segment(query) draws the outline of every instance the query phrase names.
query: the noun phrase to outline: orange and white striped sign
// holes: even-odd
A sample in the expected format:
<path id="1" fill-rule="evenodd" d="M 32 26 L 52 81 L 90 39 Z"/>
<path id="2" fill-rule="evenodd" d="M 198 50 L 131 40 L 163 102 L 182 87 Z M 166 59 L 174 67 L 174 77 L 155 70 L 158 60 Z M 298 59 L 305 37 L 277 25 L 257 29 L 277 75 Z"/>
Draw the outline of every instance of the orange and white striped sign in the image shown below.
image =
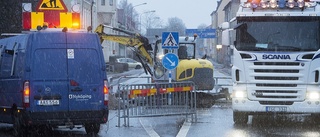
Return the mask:
<path id="1" fill-rule="evenodd" d="M 150 89 L 138 89 L 130 90 L 130 94 L 129 97 L 132 98 L 136 97 L 137 96 L 148 96 L 155 95 L 157 93 L 157 89 L 156 88 L 152 88 Z M 174 92 L 184 92 L 193 90 L 193 87 L 191 86 L 185 86 L 187 87 L 182 87 L 166 88 L 159 88 L 159 93 L 162 94 Z"/>

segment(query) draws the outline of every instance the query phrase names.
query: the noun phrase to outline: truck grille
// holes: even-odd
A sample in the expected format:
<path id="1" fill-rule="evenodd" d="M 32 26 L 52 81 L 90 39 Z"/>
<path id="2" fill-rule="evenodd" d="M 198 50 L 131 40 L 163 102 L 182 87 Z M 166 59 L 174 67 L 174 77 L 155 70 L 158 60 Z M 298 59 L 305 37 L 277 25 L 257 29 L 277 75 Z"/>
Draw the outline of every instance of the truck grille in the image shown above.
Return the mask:
<path id="1" fill-rule="evenodd" d="M 248 96 L 250 100 L 257 100 L 260 104 L 267 105 L 291 105 L 295 101 L 300 101 L 304 99 L 304 93 L 301 86 L 297 84 L 304 80 L 304 76 L 299 73 L 303 70 L 299 62 L 253 62 L 253 67 L 249 70 L 251 70 L 251 74 L 249 74 L 249 79 L 254 80 L 249 83 L 255 83 L 248 87 L 248 91 L 250 92 Z"/>

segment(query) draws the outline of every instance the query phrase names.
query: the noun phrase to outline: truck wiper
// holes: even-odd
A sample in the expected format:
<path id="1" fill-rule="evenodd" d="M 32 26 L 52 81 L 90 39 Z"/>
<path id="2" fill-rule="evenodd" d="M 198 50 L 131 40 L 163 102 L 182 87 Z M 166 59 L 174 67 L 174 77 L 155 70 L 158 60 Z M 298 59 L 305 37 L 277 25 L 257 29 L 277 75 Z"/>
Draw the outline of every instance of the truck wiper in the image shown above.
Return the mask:
<path id="1" fill-rule="evenodd" d="M 273 46 L 279 50 L 279 49 L 282 50 L 296 51 L 301 51 L 301 48 L 297 47 L 289 46 L 285 46 L 277 44 L 273 44 Z"/>

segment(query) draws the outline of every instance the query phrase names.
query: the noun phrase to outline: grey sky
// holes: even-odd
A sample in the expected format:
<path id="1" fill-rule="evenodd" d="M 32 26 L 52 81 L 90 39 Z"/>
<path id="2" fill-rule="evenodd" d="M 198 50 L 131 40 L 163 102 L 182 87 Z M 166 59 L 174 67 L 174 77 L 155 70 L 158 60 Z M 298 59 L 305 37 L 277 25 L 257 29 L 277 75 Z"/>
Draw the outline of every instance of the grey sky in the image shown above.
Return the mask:
<path id="1" fill-rule="evenodd" d="M 155 15 L 159 16 L 164 22 L 165 23 L 167 23 L 168 18 L 175 17 L 182 19 L 188 29 L 192 29 L 196 28 L 200 25 L 203 24 L 210 25 L 211 23 L 211 19 L 210 14 L 216 9 L 217 1 L 218 0 L 127 0 L 128 3 L 132 3 L 133 6 L 143 3 L 147 3 L 146 5 L 136 6 L 135 9 L 139 14 L 143 13 L 143 12 L 152 10 L 156 10 Z M 120 1 L 122 0 L 117 0 Z"/>

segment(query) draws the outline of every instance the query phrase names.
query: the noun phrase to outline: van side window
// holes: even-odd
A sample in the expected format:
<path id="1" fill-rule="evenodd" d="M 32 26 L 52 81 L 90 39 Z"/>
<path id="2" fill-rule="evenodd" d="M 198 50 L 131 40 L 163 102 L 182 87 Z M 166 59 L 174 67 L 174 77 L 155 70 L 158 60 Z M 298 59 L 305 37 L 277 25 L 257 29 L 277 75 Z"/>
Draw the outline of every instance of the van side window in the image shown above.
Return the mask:
<path id="1" fill-rule="evenodd" d="M 13 56 L 12 61 L 11 72 L 11 76 L 15 75 L 14 74 L 15 67 L 17 55 L 18 45 L 15 41 L 15 43 L 13 49 Z"/>
<path id="2" fill-rule="evenodd" d="M 2 54 L 1 62 L 1 66 L 0 77 L 10 77 L 11 75 L 11 71 L 13 60 L 13 50 L 11 50 L 5 49 Z"/>
<path id="3" fill-rule="evenodd" d="M 2 55 L 1 60 L 1 72 L 0 76 L 3 77 L 9 77 L 14 75 L 15 67 L 15 65 L 17 54 L 18 45 L 21 45 L 16 42 L 15 41 L 13 48 L 14 49 L 4 49 L 5 47 L 3 48 L 4 50 L 4 54 L 2 51 L 1 57 Z"/>
<path id="4" fill-rule="evenodd" d="M 4 49 L 5 49 L 5 46 L 4 45 L 0 45 L 0 65 L 1 67 L 1 63 Z"/>

